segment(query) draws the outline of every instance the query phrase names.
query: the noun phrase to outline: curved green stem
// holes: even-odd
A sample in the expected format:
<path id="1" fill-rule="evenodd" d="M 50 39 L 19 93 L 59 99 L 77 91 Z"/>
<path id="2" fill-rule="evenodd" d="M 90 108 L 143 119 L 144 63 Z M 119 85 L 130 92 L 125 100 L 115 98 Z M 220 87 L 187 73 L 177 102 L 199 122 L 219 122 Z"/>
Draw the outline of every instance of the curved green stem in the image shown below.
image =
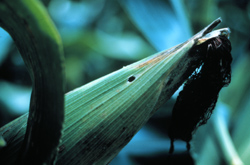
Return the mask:
<path id="1" fill-rule="evenodd" d="M 194 53 L 199 39 L 206 40 L 204 36 L 222 21 L 218 19 L 187 41 L 168 50 L 163 51 L 141 60 L 74 90 L 65 95 L 65 109 L 66 115 L 65 120 L 64 133 L 62 137 L 62 142 L 59 147 L 58 164 L 106 164 L 112 160 L 119 151 L 123 148 L 154 113 L 157 109 L 165 103 L 184 81 L 188 78 L 195 68 L 199 67 L 201 59 L 205 58 L 203 54 Z M 62 119 L 63 99 L 62 82 L 61 62 L 58 57 L 62 57 L 60 53 L 61 48 L 56 36 L 52 37 L 54 33 L 49 27 L 34 21 L 38 18 L 45 23 L 49 22 L 43 8 L 37 6 L 36 10 L 32 7 L 32 3 L 27 5 L 25 0 L 11 3 L 20 7 L 14 12 L 14 7 L 10 3 L 0 1 L 0 14 L 3 16 L 0 20 L 0 24 L 9 26 L 4 26 L 12 35 L 26 61 L 33 79 L 34 88 L 31 103 L 31 107 L 27 129 L 20 159 L 22 163 L 32 164 L 51 163 L 52 159 L 51 155 L 55 155 L 61 128 Z M 0 150 L 0 154 L 3 158 L 1 162 L 10 164 L 17 155 L 16 151 L 23 140 L 27 115 L 24 115 L 0 129 L 0 133 L 7 142 L 7 147 Z M 14 18 L 7 21 L 2 19 L 9 15 Z M 33 12 L 38 10 L 41 14 L 39 15 Z M 17 24 L 21 29 L 16 30 Z M 32 162 L 28 162 L 29 157 Z M 33 5 L 39 5 L 34 2 Z M 24 32 L 20 35 L 18 32 Z M 27 21 L 31 21 L 30 25 Z M 26 13 L 25 18 L 23 13 Z M 51 60 L 53 63 L 51 67 Z"/>
<path id="2" fill-rule="evenodd" d="M 61 135 L 62 125 L 64 118 L 64 73 L 62 64 L 63 60 L 63 52 L 61 39 L 54 25 L 45 9 L 39 1 L 35 0 L 20 0 L 16 1 L 12 0 L 0 0 L 0 25 L 11 35 L 23 58 L 32 79 L 33 87 L 28 120 L 26 132 L 23 144 L 21 148 L 18 163 L 27 164 L 36 164 L 51 163 L 55 159 L 57 146 L 58 146 Z"/>

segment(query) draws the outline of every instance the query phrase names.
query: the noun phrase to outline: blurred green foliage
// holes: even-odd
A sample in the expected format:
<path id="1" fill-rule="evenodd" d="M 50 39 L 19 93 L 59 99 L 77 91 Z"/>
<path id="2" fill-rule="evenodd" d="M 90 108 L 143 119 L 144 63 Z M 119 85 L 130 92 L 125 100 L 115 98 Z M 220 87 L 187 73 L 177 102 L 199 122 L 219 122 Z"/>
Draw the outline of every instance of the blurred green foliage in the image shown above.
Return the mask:
<path id="1" fill-rule="evenodd" d="M 246 0 L 209 0 L 205 1 L 193 0 L 157 0 L 153 1 L 147 0 L 75 0 L 42 0 L 47 8 L 61 35 L 64 44 L 66 77 L 66 92 L 71 90 L 138 60 L 164 49 L 168 48 L 184 41 L 210 23 L 216 18 L 221 17 L 223 22 L 219 27 L 230 27 L 231 31 L 230 40 L 232 43 L 232 55 L 234 59 L 232 67 L 232 84 L 221 93 L 220 99 L 231 107 L 230 112 L 231 116 L 227 125 L 234 138 L 237 145 L 236 150 L 241 152 L 240 156 L 250 152 L 242 147 L 240 141 L 244 141 L 245 147 L 250 145 L 250 136 L 249 131 L 241 131 L 243 126 L 250 125 L 249 120 L 244 118 L 244 123 L 240 123 L 241 119 L 248 114 L 250 108 L 248 103 L 250 95 L 249 84 L 249 80 L 246 76 L 249 69 L 248 67 L 250 42 L 249 38 L 250 20 L 250 2 Z M 26 89 L 31 86 L 27 71 L 14 44 L 4 32 L 0 32 L 0 39 L 1 50 L 0 57 L 0 81 L 3 82 L 0 86 L 0 120 L 2 125 L 21 114 L 13 111 L 9 105 L 16 105 L 16 111 L 23 109 L 11 98 L 7 104 L 4 98 L 11 91 L 3 90 L 3 83 L 7 83 L 14 86 L 19 86 Z M 169 114 L 165 114 L 163 109 L 151 119 L 149 127 L 154 129 L 158 133 L 162 134 L 167 133 L 165 125 Z M 250 163 L 250 159 L 244 158 L 246 164 Z M 235 91 L 244 91 L 234 96 Z M 29 104 L 29 98 L 25 97 L 25 101 Z M 23 96 L 18 96 L 22 98 L 27 95 L 26 91 Z M 243 62 L 246 67 L 241 67 Z M 166 105 L 172 106 L 173 102 Z M 241 139 L 238 137 L 246 137 Z"/>

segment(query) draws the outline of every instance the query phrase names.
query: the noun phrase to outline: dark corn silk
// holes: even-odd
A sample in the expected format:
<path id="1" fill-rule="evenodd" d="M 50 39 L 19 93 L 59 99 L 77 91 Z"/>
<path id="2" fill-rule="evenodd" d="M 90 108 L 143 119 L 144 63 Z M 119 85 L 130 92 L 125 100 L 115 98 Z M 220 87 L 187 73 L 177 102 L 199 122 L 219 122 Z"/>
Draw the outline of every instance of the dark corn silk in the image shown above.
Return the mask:
<path id="1" fill-rule="evenodd" d="M 172 118 L 169 130 L 169 136 L 171 140 L 171 145 L 169 153 L 172 153 L 174 149 L 174 145 L 173 144 L 175 139 L 181 139 L 187 143 L 187 149 L 190 150 L 190 145 L 189 143 L 192 138 L 192 135 L 198 127 L 206 123 L 210 117 L 215 106 L 217 101 L 218 95 L 222 87 L 226 86 L 230 83 L 231 79 L 231 64 L 232 60 L 231 51 L 231 45 L 229 40 L 224 36 L 218 36 L 207 41 L 195 47 L 191 50 L 190 54 L 194 53 L 198 53 L 205 56 L 205 58 L 201 65 L 201 70 L 197 69 L 189 78 L 185 84 L 183 90 L 180 92 L 172 112 Z"/>

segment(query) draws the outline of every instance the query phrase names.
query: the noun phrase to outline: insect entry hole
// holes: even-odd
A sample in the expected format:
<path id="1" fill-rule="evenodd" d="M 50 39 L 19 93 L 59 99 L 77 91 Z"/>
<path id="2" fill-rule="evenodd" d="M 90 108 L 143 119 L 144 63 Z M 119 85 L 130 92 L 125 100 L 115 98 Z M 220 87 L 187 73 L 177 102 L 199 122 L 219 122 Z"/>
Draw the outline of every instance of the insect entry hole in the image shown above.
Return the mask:
<path id="1" fill-rule="evenodd" d="M 135 76 L 131 76 L 128 78 L 128 82 L 132 82 L 137 78 Z"/>

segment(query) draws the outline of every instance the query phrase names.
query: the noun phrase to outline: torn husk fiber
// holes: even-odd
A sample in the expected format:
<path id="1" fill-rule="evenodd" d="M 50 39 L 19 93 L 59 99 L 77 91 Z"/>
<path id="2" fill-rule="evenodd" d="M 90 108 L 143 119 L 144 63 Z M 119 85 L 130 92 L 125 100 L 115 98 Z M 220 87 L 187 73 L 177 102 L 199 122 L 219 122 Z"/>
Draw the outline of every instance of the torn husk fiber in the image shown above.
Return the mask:
<path id="1" fill-rule="evenodd" d="M 170 153 L 172 153 L 174 149 L 173 143 L 175 139 L 181 139 L 187 143 L 187 149 L 190 150 L 190 146 L 189 142 L 191 141 L 193 135 L 199 126 L 206 124 L 208 120 L 211 116 L 216 105 L 219 93 L 221 89 L 229 84 L 231 80 L 231 64 L 232 60 L 231 51 L 231 46 L 230 42 L 226 36 L 221 35 L 214 38 L 212 38 L 202 45 L 205 47 L 200 47 L 199 54 L 206 54 L 206 58 L 202 64 L 200 69 L 195 71 L 188 79 L 185 84 L 182 91 L 180 92 L 172 112 L 172 117 L 169 129 L 169 136 L 171 140 L 171 144 Z"/>
<path id="2" fill-rule="evenodd" d="M 203 56 L 199 54 L 189 54 L 197 46 L 197 41 L 212 30 L 222 20 L 218 19 L 203 30 L 187 41 L 170 49 L 158 53 L 103 77 L 70 92 L 65 95 L 65 120 L 61 142 L 58 149 L 57 164 L 106 164 L 112 160 L 118 153 L 131 139 L 147 121 L 161 105 L 165 103 L 179 87 L 191 74 L 199 65 Z M 11 163 L 16 156 L 18 149 L 20 148 L 26 127 L 26 122 L 27 114 L 26 114 L 6 125 L 0 129 L 1 133 L 8 145 L 0 151 L 0 156 L 4 155 L 0 162 Z"/>

